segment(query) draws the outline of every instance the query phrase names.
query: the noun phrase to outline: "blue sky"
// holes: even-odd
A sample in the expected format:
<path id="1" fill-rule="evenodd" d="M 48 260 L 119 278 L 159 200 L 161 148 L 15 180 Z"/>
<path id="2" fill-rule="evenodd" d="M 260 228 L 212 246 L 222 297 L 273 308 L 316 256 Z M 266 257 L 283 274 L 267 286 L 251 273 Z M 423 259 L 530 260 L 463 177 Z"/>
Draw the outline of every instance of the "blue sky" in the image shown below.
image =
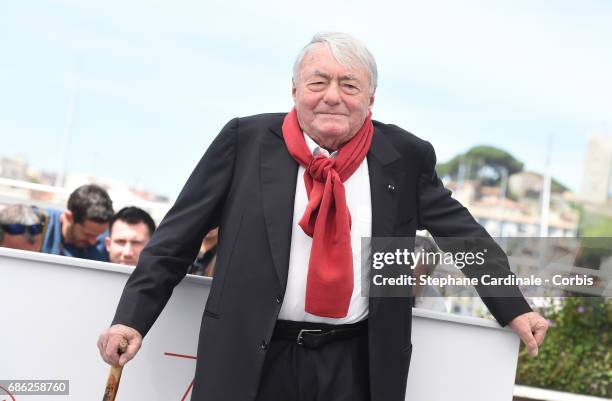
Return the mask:
<path id="1" fill-rule="evenodd" d="M 23 156 L 31 165 L 48 170 L 60 169 L 61 141 L 71 93 L 78 82 L 72 141 L 68 152 L 68 171 L 93 174 L 122 180 L 174 198 L 202 153 L 223 125 L 233 117 L 267 112 L 288 111 L 292 106 L 290 91 L 291 67 L 296 54 L 316 31 L 346 31 L 362 39 L 374 54 L 379 66 L 379 82 L 373 118 L 396 124 L 434 143 L 440 162 L 479 144 L 495 145 L 510 152 L 532 170 L 543 171 L 548 137 L 553 135 L 552 175 L 573 189 L 580 190 L 588 133 L 612 133 L 612 23 L 612 3 L 605 1 L 471 1 L 310 1 L 306 2 L 262 1 L 34 1 L 3 2 L 0 8 L 0 156 Z"/>

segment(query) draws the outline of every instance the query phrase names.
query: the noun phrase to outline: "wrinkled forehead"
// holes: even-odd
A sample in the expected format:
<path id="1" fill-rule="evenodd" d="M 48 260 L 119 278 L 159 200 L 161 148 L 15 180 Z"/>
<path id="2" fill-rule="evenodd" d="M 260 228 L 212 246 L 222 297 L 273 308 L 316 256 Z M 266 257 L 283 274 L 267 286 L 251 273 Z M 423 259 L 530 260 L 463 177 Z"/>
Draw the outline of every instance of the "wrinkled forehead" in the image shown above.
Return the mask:
<path id="1" fill-rule="evenodd" d="M 342 58 L 338 59 L 333 53 L 330 48 L 326 43 L 314 43 L 305 49 L 304 55 L 299 65 L 298 71 L 301 78 L 304 73 L 311 74 L 315 73 L 319 74 L 328 72 L 324 71 L 333 66 L 341 67 L 346 70 L 343 75 L 350 76 L 354 78 L 359 77 L 364 77 L 369 81 L 369 71 L 366 66 L 362 63 L 356 55 L 348 54 L 344 54 Z"/>

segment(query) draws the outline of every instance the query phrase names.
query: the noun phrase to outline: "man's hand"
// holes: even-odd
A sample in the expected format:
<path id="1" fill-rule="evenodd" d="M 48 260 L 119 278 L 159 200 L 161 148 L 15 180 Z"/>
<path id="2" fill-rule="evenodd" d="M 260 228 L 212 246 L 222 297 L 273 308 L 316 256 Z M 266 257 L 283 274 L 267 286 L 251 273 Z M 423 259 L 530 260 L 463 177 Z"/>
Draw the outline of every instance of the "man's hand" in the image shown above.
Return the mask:
<path id="1" fill-rule="evenodd" d="M 120 324 L 116 324 L 102 332 L 97 343 L 102 359 L 109 364 L 113 366 L 123 366 L 136 355 L 142 344 L 142 335 L 136 330 L 130 327 Z M 122 339 L 126 340 L 128 344 L 126 351 L 123 353 L 119 353 L 119 345 Z"/>
<path id="2" fill-rule="evenodd" d="M 530 355 L 534 357 L 538 355 L 538 346 L 543 343 L 548 327 L 548 321 L 535 312 L 529 312 L 518 316 L 511 321 L 509 325 L 518 335 L 526 346 Z"/>

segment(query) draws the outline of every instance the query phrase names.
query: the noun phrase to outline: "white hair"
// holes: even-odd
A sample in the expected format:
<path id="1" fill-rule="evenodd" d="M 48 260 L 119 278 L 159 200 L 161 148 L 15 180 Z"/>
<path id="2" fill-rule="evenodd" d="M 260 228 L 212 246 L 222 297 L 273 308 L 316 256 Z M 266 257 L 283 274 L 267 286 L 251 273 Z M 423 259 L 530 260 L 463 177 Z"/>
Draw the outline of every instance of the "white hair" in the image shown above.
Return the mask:
<path id="1" fill-rule="evenodd" d="M 367 71 L 370 83 L 370 94 L 374 95 L 377 85 L 377 80 L 378 76 L 376 63 L 373 56 L 363 43 L 354 37 L 348 34 L 339 32 L 324 32 L 315 34 L 311 41 L 300 51 L 294 63 L 293 70 L 293 80 L 296 81 L 298 77 L 301 64 L 304 58 L 308 53 L 313 45 L 319 43 L 325 43 L 338 63 L 346 67 L 353 68 L 357 64 L 365 68 Z"/>
<path id="2" fill-rule="evenodd" d="M 20 204 L 8 206 L 0 210 L 0 224 L 8 225 L 13 224 L 32 225 L 41 223 L 41 219 L 40 215 L 36 213 L 32 207 Z M 0 225 L 0 244 L 4 239 L 4 231 Z M 32 242 L 30 234 L 26 232 L 26 237 Z"/>

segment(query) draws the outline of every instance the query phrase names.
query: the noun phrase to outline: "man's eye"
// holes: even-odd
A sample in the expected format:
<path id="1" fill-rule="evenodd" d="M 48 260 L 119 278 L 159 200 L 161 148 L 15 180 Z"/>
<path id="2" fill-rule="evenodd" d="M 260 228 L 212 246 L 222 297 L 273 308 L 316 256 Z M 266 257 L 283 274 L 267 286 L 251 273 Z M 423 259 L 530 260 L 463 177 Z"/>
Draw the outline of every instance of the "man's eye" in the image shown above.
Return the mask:
<path id="1" fill-rule="evenodd" d="M 348 93 L 355 93 L 359 92 L 359 88 L 357 86 L 350 84 L 343 84 L 343 89 Z"/>
<path id="2" fill-rule="evenodd" d="M 314 89 L 314 90 L 318 89 L 322 89 L 324 87 L 325 83 L 321 81 L 315 81 L 317 82 L 312 82 L 308 84 L 308 86 L 310 89 Z"/>

